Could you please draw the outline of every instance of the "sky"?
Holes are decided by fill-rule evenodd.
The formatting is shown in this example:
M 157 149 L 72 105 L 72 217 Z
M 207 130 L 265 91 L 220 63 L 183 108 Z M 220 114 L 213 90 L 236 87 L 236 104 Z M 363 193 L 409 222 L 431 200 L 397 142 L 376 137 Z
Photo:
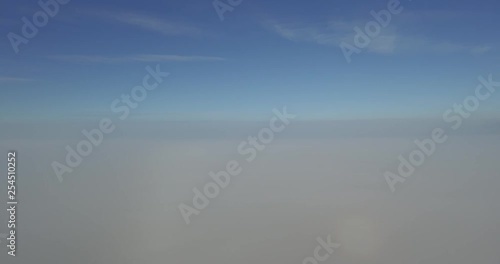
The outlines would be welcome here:
M 0 119 L 32 119 L 51 120 L 91 118 L 110 114 L 110 103 L 141 82 L 146 66 L 158 64 L 171 75 L 132 114 L 134 118 L 188 120 L 231 120 L 264 119 L 274 107 L 286 105 L 306 120 L 333 120 L 403 118 L 439 118 L 442 111 L 472 93 L 479 75 L 498 74 L 499 17 L 495 14 L 500 4 L 494 1 L 401 1 L 402 12 L 393 15 L 390 22 L 361 53 L 352 55 L 352 63 L 347 63 L 339 45 L 342 41 L 353 42 L 354 27 L 361 26 L 374 19 L 369 12 L 386 9 L 388 1 L 298 1 L 274 2 L 257 0 L 243 2 L 224 14 L 221 20 L 211 1 L 190 0 L 176 1 L 71 1 L 65 4 L 28 43 L 21 43 L 17 54 L 7 36 L 11 32 L 21 35 L 22 16 L 31 19 L 40 8 L 36 1 L 4 2 L 1 14 L 0 71 Z M 497 106 L 500 99 L 494 97 L 481 108 L 480 116 L 498 117 L 500 113 Z
M 221 16 L 211 0 L 130 1 L 60 0 L 59 9 L 36 34 L 17 46 L 11 43 L 12 36 L 22 39 L 22 26 L 41 10 L 37 0 L 4 0 L 0 7 L 0 153 L 16 150 L 18 202 L 17 255 L 14 259 L 6 253 L 8 213 L 0 209 L 0 263 L 134 264 L 139 263 L 275 264 L 304 263 L 304 258 L 315 255 L 318 239 L 330 236 L 342 246 L 324 263 L 427 264 L 499 264 L 500 254 L 499 154 L 500 146 L 500 95 L 496 91 L 468 117 L 442 115 L 474 94 L 481 76 L 500 82 L 500 53 L 499 2 L 495 0 L 400 0 L 401 12 L 391 14 L 391 21 L 365 46 L 347 60 L 340 45 L 355 45 L 355 29 L 375 20 L 370 13 L 384 11 L 392 0 L 345 0 L 283 1 L 243 0 Z M 240 163 L 242 172 L 231 179 L 199 214 L 192 214 L 188 224 L 180 204 L 195 205 L 196 190 L 215 185 L 211 172 L 225 171 L 232 160 Z M 142 84 L 152 69 L 170 73 L 122 120 L 110 105 Z M 100 123 L 108 118 L 117 129 L 107 133 Z M 8 196 L 4 183 L 0 183 L 0 204 L 5 204 Z M 415 165 L 412 173 L 405 172 L 403 158 Z M 387 179 L 388 171 L 401 177 L 395 184 Z M 6 180 L 4 166 L 0 160 L 0 179 Z M 294 115 L 285 123 L 282 112 Z M 279 118 L 283 124 L 282 130 L 275 127 Z M 246 157 L 253 152 L 257 156 L 251 161 Z M 220 0 L 232 4 L 240 0 Z

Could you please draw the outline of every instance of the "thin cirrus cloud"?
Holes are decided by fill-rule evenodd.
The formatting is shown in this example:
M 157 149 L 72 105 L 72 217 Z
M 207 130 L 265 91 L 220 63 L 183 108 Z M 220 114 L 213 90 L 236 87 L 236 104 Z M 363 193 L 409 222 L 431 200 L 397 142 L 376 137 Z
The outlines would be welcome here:
M 264 23 L 265 27 L 282 37 L 291 41 L 298 42 L 308 42 L 320 45 L 331 46 L 337 46 L 342 42 L 352 42 L 353 36 L 354 38 L 353 28 L 359 24 L 352 22 L 330 21 L 329 23 L 321 24 L 311 24 L 307 25 L 303 24 L 288 24 L 268 22 Z M 373 39 L 367 50 L 371 52 L 384 54 L 394 52 L 396 48 L 396 42 L 397 38 L 393 29 L 388 28 L 385 33 L 379 35 L 377 38 Z
M 434 39 L 419 35 L 400 34 L 395 26 L 390 25 L 383 29 L 381 33 L 373 40 L 367 48 L 368 52 L 380 54 L 389 54 L 399 52 L 419 52 L 442 53 L 453 53 L 462 52 L 476 54 L 481 54 L 486 53 L 492 50 L 491 46 L 487 45 L 471 45 Z M 367 21 L 331 21 L 329 22 L 320 24 L 292 23 L 291 24 L 272 22 L 267 22 L 263 23 L 264 27 L 281 37 L 294 42 L 307 42 L 321 45 L 338 47 L 343 42 L 352 44 L 355 35 L 354 26 L 362 27 Z
M 141 29 L 161 34 L 167 36 L 180 36 L 197 37 L 203 35 L 203 31 L 197 27 L 179 22 L 170 21 L 149 15 L 131 12 L 116 12 L 106 11 L 86 10 L 82 10 L 78 12 L 83 15 L 97 17 L 101 19 L 115 22 L 135 27 Z
M 4 76 L 0 76 L 0 82 L 21 82 L 32 81 L 32 79 L 22 78 L 16 77 Z
M 207 61 L 223 61 L 226 59 L 221 57 L 207 56 L 192 56 L 172 55 L 150 54 L 141 54 L 137 55 L 133 55 L 116 57 L 93 55 L 60 55 L 48 56 L 52 59 L 74 62 L 87 63 L 109 63 L 132 62 L 164 62 L 168 61 L 179 62 Z

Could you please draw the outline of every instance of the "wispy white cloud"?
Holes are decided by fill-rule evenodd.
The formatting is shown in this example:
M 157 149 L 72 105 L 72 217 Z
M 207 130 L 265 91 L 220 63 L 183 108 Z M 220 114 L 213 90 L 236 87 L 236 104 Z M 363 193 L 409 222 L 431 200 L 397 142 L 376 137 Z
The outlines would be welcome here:
M 181 62 L 204 61 L 223 61 L 226 59 L 221 57 L 207 56 L 192 56 L 172 55 L 150 54 L 141 54 L 137 55 L 132 55 L 116 57 L 93 55 L 57 55 L 49 56 L 49 58 L 59 60 L 87 63 L 108 63 L 131 62 L 161 62 L 172 61 Z
M 16 77 L 4 76 L 0 76 L 0 82 L 21 82 L 32 81 L 32 79 L 22 78 Z
M 479 46 L 475 47 L 472 49 L 472 53 L 477 54 L 481 54 L 489 52 L 489 51 L 493 49 L 491 48 L 493 47 L 485 45 L 483 46 Z
M 430 38 L 424 36 L 399 33 L 397 28 L 393 25 L 390 25 L 386 28 L 382 29 L 382 31 L 370 44 L 367 48 L 368 52 L 380 54 L 387 54 L 405 52 L 455 53 L 459 52 L 463 52 L 475 54 L 481 54 L 489 52 L 492 48 L 487 45 L 472 45 Z M 287 24 L 267 21 L 263 23 L 264 27 L 272 31 L 283 38 L 296 42 L 308 42 L 328 46 L 337 47 L 343 42 L 352 44 L 355 35 L 354 26 L 362 27 L 367 21 L 358 21 L 331 21 L 320 24 L 292 23 Z M 414 13 L 408 15 L 405 19 L 413 21 L 418 18 Z M 434 17 L 439 15 L 432 12 L 427 12 L 424 17 Z M 451 17 L 454 14 L 446 14 Z
M 354 35 L 353 27 L 361 25 L 361 23 L 341 21 L 330 21 L 323 24 L 287 24 L 271 22 L 264 23 L 264 26 L 284 38 L 296 42 L 309 42 L 321 45 L 332 46 L 336 47 L 342 42 L 352 42 Z M 393 34 L 392 30 L 389 29 L 378 37 L 373 40 L 368 50 L 378 53 L 389 53 L 394 51 L 395 47 L 395 42 L 397 37 Z
M 322 45 L 338 45 L 342 40 L 343 34 L 333 29 L 334 24 L 329 25 L 299 24 L 287 24 L 272 22 L 263 23 L 265 27 L 276 33 L 280 36 L 291 41 L 300 42 L 310 42 Z
M 486 45 L 475 45 L 465 44 L 454 42 L 437 40 L 420 36 L 409 36 L 402 35 L 398 36 L 395 44 L 396 51 L 403 52 L 419 52 L 442 53 L 462 53 L 481 54 L 489 52 L 491 49 L 491 47 Z
M 202 30 L 197 27 L 179 22 L 166 20 L 161 18 L 149 15 L 130 12 L 116 12 L 106 11 L 87 10 L 83 11 L 80 11 L 81 14 L 86 15 L 96 16 L 102 19 L 108 20 L 136 27 L 145 30 L 168 36 L 187 36 L 196 37 L 202 35 Z

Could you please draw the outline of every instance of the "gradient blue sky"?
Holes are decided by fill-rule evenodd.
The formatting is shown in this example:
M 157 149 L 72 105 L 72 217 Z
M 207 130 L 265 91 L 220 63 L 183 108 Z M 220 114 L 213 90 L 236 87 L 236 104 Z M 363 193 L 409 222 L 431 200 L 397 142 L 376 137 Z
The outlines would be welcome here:
M 20 33 L 23 15 L 29 18 L 40 9 L 36 1 L 5 1 L 1 9 L 0 76 L 0 119 L 59 119 L 110 116 L 109 103 L 141 82 L 146 66 L 159 64 L 171 74 L 163 85 L 149 95 L 132 114 L 137 118 L 206 120 L 217 119 L 251 119 L 269 116 L 272 108 L 286 105 L 302 119 L 440 118 L 443 111 L 473 92 L 479 75 L 491 74 L 499 80 L 499 64 L 500 22 L 498 1 L 401 1 L 404 11 L 393 18 L 390 24 L 372 44 L 360 54 L 353 55 L 353 63 L 347 64 L 338 45 L 341 40 L 352 38 L 353 26 L 362 26 L 372 18 L 368 12 L 385 8 L 387 1 L 356 1 L 348 0 L 326 1 L 281 1 L 245 0 L 221 21 L 209 0 L 155 1 L 71 1 L 27 44 L 21 44 L 19 53 L 15 54 L 6 36 L 9 32 Z M 480 115 L 500 118 L 500 96 L 495 95 L 480 108 Z M 149 62 L 133 59 L 144 55 L 154 55 Z M 176 59 L 164 55 L 174 55 Z

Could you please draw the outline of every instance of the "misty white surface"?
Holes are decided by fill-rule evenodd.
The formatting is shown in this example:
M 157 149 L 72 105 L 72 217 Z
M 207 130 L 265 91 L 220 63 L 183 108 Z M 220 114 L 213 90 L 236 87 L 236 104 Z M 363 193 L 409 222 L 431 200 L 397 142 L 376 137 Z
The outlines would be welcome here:
M 53 160 L 63 161 L 65 144 L 77 144 L 75 140 L 34 139 L 28 140 L 0 140 L 1 151 L 18 150 L 18 188 L 19 192 L 18 227 L 18 257 L 8 257 L 5 250 L 0 250 L 1 263 L 79 264 L 83 263 L 126 264 L 131 263 L 208 264 L 301 263 L 305 257 L 312 256 L 317 237 L 330 236 L 342 246 L 324 263 L 443 264 L 499 264 L 500 257 L 500 214 L 499 173 L 500 135 L 454 135 L 404 183 L 397 186 L 396 194 L 391 193 L 383 177 L 383 171 L 397 167 L 397 156 L 415 148 L 412 142 L 416 137 L 377 137 L 277 138 L 251 163 L 246 163 L 236 150 L 239 143 L 246 138 L 181 140 L 163 139 L 107 139 L 71 175 L 65 175 L 62 184 L 57 180 L 50 165 Z M 200 188 L 210 180 L 207 172 L 220 170 L 232 159 L 240 160 L 243 170 L 199 216 L 193 216 L 190 226 L 185 224 L 176 206 L 182 202 L 190 204 L 194 187 Z M 6 211 L 0 213 L 0 233 L 6 229 Z M 5 202 L 7 190 L 0 188 L 0 202 Z

